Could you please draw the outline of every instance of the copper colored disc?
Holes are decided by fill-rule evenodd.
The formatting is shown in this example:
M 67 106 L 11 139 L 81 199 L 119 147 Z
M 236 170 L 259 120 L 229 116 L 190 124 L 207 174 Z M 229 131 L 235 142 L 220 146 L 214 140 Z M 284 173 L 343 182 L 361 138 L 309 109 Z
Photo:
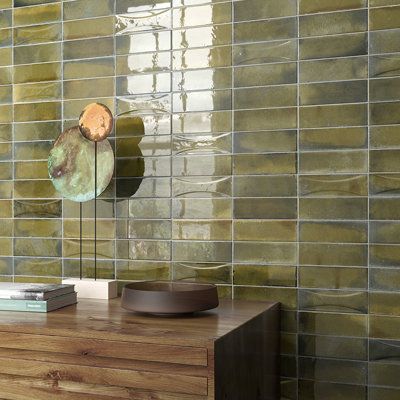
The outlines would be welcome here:
M 85 107 L 80 116 L 79 121 L 79 128 L 84 137 L 85 137 L 89 140 L 96 142 L 102 141 L 108 137 L 112 130 L 113 124 L 113 117 L 111 111 L 105 105 L 98 103 L 92 103 Z

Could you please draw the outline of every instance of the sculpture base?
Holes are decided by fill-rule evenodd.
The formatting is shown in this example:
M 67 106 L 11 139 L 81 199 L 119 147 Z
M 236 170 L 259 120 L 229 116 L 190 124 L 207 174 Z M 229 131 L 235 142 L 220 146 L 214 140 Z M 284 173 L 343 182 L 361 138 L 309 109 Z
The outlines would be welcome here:
M 117 281 L 113 280 L 97 279 L 98 280 L 91 279 L 87 279 L 69 278 L 67 279 L 63 279 L 62 283 L 75 285 L 75 290 L 77 293 L 78 298 L 97 299 L 101 299 L 106 300 L 111 299 L 117 297 L 118 293 L 117 288 Z

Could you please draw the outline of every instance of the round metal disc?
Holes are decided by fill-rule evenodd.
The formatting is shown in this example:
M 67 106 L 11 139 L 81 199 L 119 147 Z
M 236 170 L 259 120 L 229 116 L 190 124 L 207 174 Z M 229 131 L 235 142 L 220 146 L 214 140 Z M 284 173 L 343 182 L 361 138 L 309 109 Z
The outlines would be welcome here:
M 102 104 L 98 103 L 92 103 L 85 107 L 81 114 L 79 118 L 79 128 L 82 134 L 89 140 L 98 142 L 102 141 L 107 138 L 110 134 L 112 130 L 113 126 L 113 117 L 111 112 L 108 107 Z
M 83 202 L 95 199 L 95 143 L 84 138 L 81 133 L 79 127 L 74 127 L 65 131 L 57 138 L 49 155 L 48 162 L 48 167 L 49 175 L 57 191 L 64 197 L 73 201 L 79 202 Z M 97 145 L 97 190 L 96 195 L 99 196 L 107 187 L 113 175 L 114 169 L 114 153 L 108 140 L 104 140 Z

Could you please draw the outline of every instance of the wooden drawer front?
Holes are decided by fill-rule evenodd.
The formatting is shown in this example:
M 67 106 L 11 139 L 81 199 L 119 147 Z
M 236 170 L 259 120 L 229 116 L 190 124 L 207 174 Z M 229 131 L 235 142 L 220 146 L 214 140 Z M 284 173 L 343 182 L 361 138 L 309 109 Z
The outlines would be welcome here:
M 140 370 L 140 371 L 121 369 L 87 366 L 67 364 L 63 364 L 61 359 L 59 363 L 54 363 L 24 360 L 20 359 L 0 358 L 0 374 L 14 375 L 49 380 L 56 384 L 59 382 L 76 382 L 88 384 L 115 386 L 162 392 L 167 392 L 198 395 L 203 396 L 207 396 L 207 378 L 194 376 L 180 375 L 174 374 L 173 366 L 171 363 L 170 373 L 159 373 Z
M 175 346 L 141 343 L 113 341 L 94 339 L 68 338 L 69 337 L 49 336 L 2 332 L 1 335 L 0 348 L 19 349 L 79 355 L 107 357 L 137 360 L 153 361 L 189 365 L 207 366 L 207 350 L 204 348 L 200 348 L 184 346 Z

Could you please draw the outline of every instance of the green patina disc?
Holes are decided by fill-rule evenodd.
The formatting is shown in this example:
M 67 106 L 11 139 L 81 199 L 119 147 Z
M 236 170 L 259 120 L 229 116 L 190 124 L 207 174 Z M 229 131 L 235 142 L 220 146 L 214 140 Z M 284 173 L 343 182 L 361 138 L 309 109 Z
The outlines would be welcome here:
M 57 191 L 64 197 L 76 202 L 83 202 L 95 199 L 95 143 L 83 137 L 78 127 L 74 127 L 65 131 L 57 138 L 49 155 L 48 162 L 48 167 L 49 175 Z M 99 196 L 107 187 L 113 175 L 114 169 L 114 154 L 109 142 L 107 139 L 97 143 L 97 188 L 96 195 Z

